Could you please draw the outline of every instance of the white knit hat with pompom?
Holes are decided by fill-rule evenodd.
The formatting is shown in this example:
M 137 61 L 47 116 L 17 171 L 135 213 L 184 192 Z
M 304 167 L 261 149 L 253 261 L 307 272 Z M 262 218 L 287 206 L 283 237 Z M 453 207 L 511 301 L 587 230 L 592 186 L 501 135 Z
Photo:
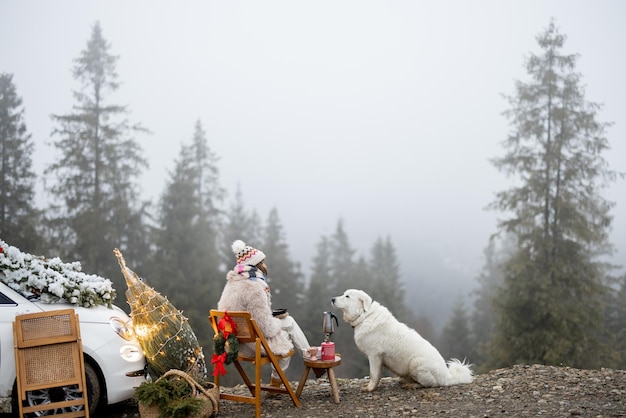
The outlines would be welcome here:
M 237 260 L 237 264 L 255 266 L 259 263 L 265 259 L 265 254 L 261 251 L 245 244 L 242 240 L 236 240 L 232 245 L 232 250 L 235 255 Z

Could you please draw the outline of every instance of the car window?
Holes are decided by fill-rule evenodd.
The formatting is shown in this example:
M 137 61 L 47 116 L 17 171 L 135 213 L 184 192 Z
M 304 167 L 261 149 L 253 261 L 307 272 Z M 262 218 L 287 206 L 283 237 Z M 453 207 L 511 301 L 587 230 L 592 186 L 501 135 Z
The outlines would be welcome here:
M 4 294 L 0 292 L 0 306 L 17 306 L 18 304 L 10 298 Z

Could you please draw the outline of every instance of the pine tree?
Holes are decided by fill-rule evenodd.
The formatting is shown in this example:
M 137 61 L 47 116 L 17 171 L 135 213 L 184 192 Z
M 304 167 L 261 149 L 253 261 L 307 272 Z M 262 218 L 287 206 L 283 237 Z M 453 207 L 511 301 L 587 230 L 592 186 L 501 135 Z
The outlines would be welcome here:
M 302 311 L 302 303 L 304 296 L 304 289 L 303 276 L 299 263 L 292 261 L 285 238 L 282 225 L 280 221 L 277 209 L 273 208 L 269 213 L 267 222 L 264 229 L 262 244 L 262 250 L 266 255 L 266 263 L 268 270 L 268 283 L 271 289 L 272 297 L 272 305 L 276 308 L 287 308 L 291 314 L 296 318 L 300 318 Z
M 332 297 L 337 295 L 334 292 L 333 279 L 330 266 L 330 257 L 331 251 L 329 239 L 323 235 L 317 245 L 317 252 L 313 260 L 312 271 L 307 288 L 306 297 L 303 303 L 304 307 L 304 312 L 299 322 L 311 345 L 319 345 L 323 338 L 322 331 L 322 320 L 323 312 L 333 310 L 330 302 Z
M 499 242 L 495 236 L 490 239 L 488 247 L 484 251 L 485 263 L 477 279 L 478 287 L 474 292 L 475 296 L 474 309 L 471 317 L 472 341 L 468 356 L 477 369 L 487 364 L 490 350 L 489 345 L 493 338 L 496 318 L 494 310 L 494 304 L 498 289 L 503 285 L 504 278 L 501 266 L 504 259 L 510 257 L 514 249 L 515 244 L 510 238 L 503 241 L 504 248 L 498 248 Z
M 22 99 L 18 96 L 12 75 L 3 73 L 0 77 L 0 225 L 0 236 L 9 244 L 23 249 L 27 251 L 37 253 L 43 250 L 39 243 L 39 234 L 35 227 L 39 223 L 38 219 L 39 215 L 34 205 L 34 189 L 36 176 L 32 169 L 32 157 L 34 145 L 24 121 L 24 109 L 22 105 Z
M 504 113 L 511 120 L 512 131 L 504 145 L 508 151 L 504 156 L 493 161 L 497 168 L 518 178 L 518 186 L 498 193 L 492 207 L 511 215 L 498 223 L 500 230 L 513 234 L 518 243 L 517 252 L 502 266 L 506 281 L 497 298 L 497 331 L 493 345 L 493 360 L 496 366 L 524 363 L 560 364 L 585 368 L 611 364 L 614 353 L 612 348 L 600 342 L 605 329 L 603 315 L 608 287 L 606 266 L 598 258 L 609 253 L 608 234 L 612 218 L 609 213 L 612 204 L 600 196 L 599 191 L 615 178 L 616 173 L 609 170 L 601 154 L 609 147 L 605 132 L 608 124 L 596 120 L 600 105 L 585 101 L 580 74 L 575 72 L 576 55 L 565 55 L 561 52 L 565 39 L 552 21 L 547 29 L 536 38 L 544 54 L 529 56 L 526 67 L 532 79 L 528 83 L 517 82 L 515 95 L 509 97 L 510 109 Z
M 191 148 L 191 152 L 194 164 L 198 172 L 195 181 L 196 194 L 199 196 L 202 207 L 202 211 L 205 217 L 210 220 L 213 225 L 213 238 L 221 223 L 222 211 L 219 209 L 225 197 L 225 190 L 220 186 L 218 165 L 219 159 L 215 153 L 209 147 L 205 132 L 199 119 L 196 123 Z
M 416 330 L 421 336 L 433 344 L 436 344 L 437 334 L 434 328 L 430 317 L 423 315 L 421 315 L 411 321 L 408 325 L 412 328 Z
M 330 241 L 331 249 L 330 259 L 331 261 L 330 265 L 334 281 L 334 295 L 341 295 L 346 289 L 358 287 L 359 280 L 355 273 L 355 263 L 354 258 L 356 251 L 352 248 L 344 228 L 343 221 L 339 219 L 335 233 L 332 236 Z
M 452 315 L 443 330 L 439 345 L 439 350 L 446 359 L 450 358 L 454 358 L 462 360 L 466 359 L 471 346 L 470 335 L 469 319 L 463 299 L 459 297 L 456 302 L 453 310 Z
M 117 269 L 113 249 L 120 248 L 139 270 L 147 255 L 147 237 L 143 221 L 147 204 L 139 202 L 138 177 L 147 165 L 141 154 L 141 150 L 133 135 L 143 130 L 138 126 L 131 126 L 126 117 L 128 112 L 126 107 L 108 103 L 108 98 L 118 89 L 117 74 L 115 70 L 117 58 L 109 53 L 110 46 L 103 37 L 100 25 L 96 23 L 86 47 L 75 61 L 72 73 L 82 88 L 74 93 L 76 101 L 73 114 L 53 115 L 53 119 L 58 125 L 52 133 L 58 138 L 53 144 L 58 152 L 58 159 L 46 168 L 46 174 L 53 175 L 53 183 L 48 189 L 54 199 L 48 211 L 51 232 L 64 258 L 82 261 L 84 270 L 107 276 L 123 289 L 123 279 Z
M 354 283 L 349 285 L 349 287 L 360 289 L 371 295 L 376 295 L 377 300 L 380 302 L 379 298 L 377 285 L 382 285 L 376 282 L 374 275 L 374 273 L 365 257 L 360 255 L 354 264 L 352 274 Z
M 219 252 L 221 256 L 222 266 L 222 270 L 224 274 L 236 264 L 236 259 L 232 251 L 231 245 L 236 240 L 242 240 L 250 245 L 256 245 L 260 247 L 260 242 L 257 245 L 256 241 L 260 241 L 262 227 L 258 214 L 253 210 L 248 210 L 244 203 L 240 186 L 238 184 L 234 198 L 225 216 L 225 222 L 222 228 L 222 237 Z M 265 252 L 261 247 L 261 250 Z
M 409 320 L 410 314 L 405 302 L 403 285 L 400 280 L 400 274 L 395 249 L 389 236 L 385 240 L 378 238 L 372 247 L 370 261 L 370 270 L 373 277 L 373 285 L 374 289 L 367 292 L 376 295 L 376 300 L 389 309 L 399 321 L 405 322 Z
M 607 321 L 609 334 L 611 338 L 609 342 L 614 346 L 617 353 L 618 359 L 617 368 L 622 369 L 626 368 L 626 327 L 623 325 L 626 324 L 626 274 L 623 274 L 619 280 L 619 284 L 616 293 L 612 294 L 607 315 Z
M 339 220 L 335 231 L 330 240 L 330 269 L 333 280 L 332 288 L 333 292 L 332 296 L 342 295 L 348 288 L 359 288 L 362 276 L 359 276 L 359 264 L 354 259 L 356 252 L 352 247 L 343 225 L 343 221 Z M 341 320 L 341 315 L 337 315 L 340 319 L 338 328 L 332 338 L 336 345 L 335 351 L 342 354 L 342 365 L 341 370 L 336 372 L 343 377 L 361 377 L 367 375 L 369 370 L 368 360 L 360 351 L 354 341 L 354 332 L 348 324 Z M 364 263 L 361 258 L 361 269 Z
M 159 221 L 160 226 L 155 233 L 156 256 L 149 269 L 149 279 L 152 286 L 158 291 L 169 298 L 175 306 L 184 311 L 192 326 L 198 334 L 204 348 L 211 343 L 212 331 L 206 317 L 209 307 L 216 306 L 224 284 L 224 277 L 219 268 L 220 258 L 218 251 L 219 204 L 223 196 L 223 191 L 219 184 L 219 172 L 216 165 L 217 158 L 209 148 L 205 133 L 199 120 L 196 124 L 191 145 L 183 144 L 173 172 L 171 174 L 160 202 Z

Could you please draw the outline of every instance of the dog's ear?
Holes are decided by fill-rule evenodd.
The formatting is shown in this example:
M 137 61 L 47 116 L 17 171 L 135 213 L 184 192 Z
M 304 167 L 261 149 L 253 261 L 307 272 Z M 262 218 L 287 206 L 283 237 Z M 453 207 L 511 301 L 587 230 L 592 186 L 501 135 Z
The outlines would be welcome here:
M 369 295 L 364 292 L 361 291 L 359 297 L 359 301 L 360 301 L 363 312 L 366 312 L 370 307 L 372 303 L 372 299 Z

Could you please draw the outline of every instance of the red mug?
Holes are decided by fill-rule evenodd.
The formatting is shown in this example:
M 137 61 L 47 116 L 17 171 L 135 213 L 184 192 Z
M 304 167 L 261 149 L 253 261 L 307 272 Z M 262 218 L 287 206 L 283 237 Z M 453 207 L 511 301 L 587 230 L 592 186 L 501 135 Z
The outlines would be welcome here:
M 334 342 L 323 342 L 321 345 L 321 360 L 334 360 L 335 358 L 335 346 Z

